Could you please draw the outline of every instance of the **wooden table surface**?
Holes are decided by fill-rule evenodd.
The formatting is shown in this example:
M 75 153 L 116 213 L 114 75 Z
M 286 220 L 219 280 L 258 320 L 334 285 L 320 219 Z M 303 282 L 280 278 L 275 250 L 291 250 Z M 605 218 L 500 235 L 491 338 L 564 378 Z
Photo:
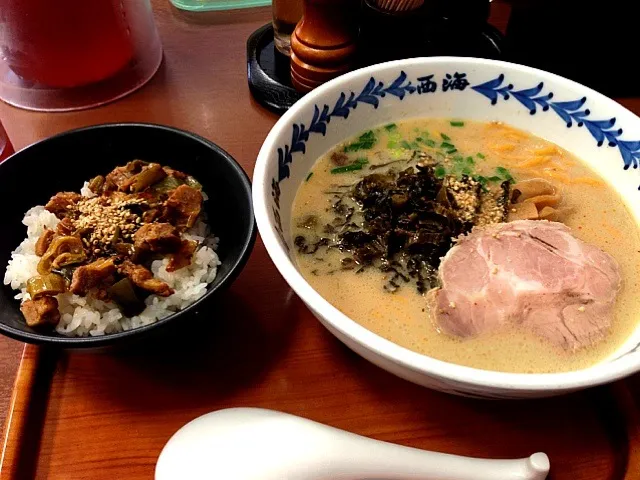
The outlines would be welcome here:
M 58 401 L 63 395 L 86 393 L 92 389 L 91 368 L 81 353 L 65 355 L 60 367 L 68 383 L 56 384 L 48 408 L 62 415 L 81 416 L 93 408 L 103 411 L 134 408 L 136 397 L 145 384 L 167 396 L 152 401 L 152 414 L 160 418 L 169 411 L 177 426 L 208 407 L 197 402 L 199 391 L 216 399 L 214 406 L 231 406 L 242 399 L 243 388 L 257 405 L 270 406 L 282 405 L 301 414 L 314 411 L 315 420 L 337 422 L 391 441 L 417 440 L 433 435 L 451 436 L 451 450 L 467 454 L 477 453 L 477 445 L 454 442 L 468 428 L 482 438 L 485 428 L 508 429 L 522 412 L 529 412 L 528 428 L 537 436 L 536 423 L 545 422 L 559 426 L 557 438 L 549 440 L 551 449 L 573 442 L 564 408 L 588 422 L 589 400 L 561 399 L 521 405 L 479 406 L 486 420 L 477 425 L 449 424 L 439 432 L 393 431 L 393 421 L 400 425 L 411 421 L 411 414 L 393 412 L 414 411 L 416 420 L 426 416 L 437 418 L 437 413 L 419 412 L 428 400 L 436 411 L 446 405 L 453 414 L 469 407 L 465 400 L 432 394 L 391 377 L 350 353 L 321 328 L 276 272 L 259 238 L 252 258 L 231 294 L 234 305 L 248 305 L 253 289 L 265 289 L 282 303 L 273 313 L 267 306 L 240 311 L 238 323 L 220 328 L 217 333 L 246 340 L 255 353 L 252 363 L 247 361 L 220 337 L 207 347 L 215 352 L 207 361 L 213 378 L 219 374 L 221 384 L 192 385 L 202 379 L 164 360 L 154 367 L 151 360 L 125 366 L 126 358 L 103 358 L 104 375 L 113 375 L 113 380 L 102 381 L 95 395 L 95 405 L 80 404 L 77 411 Z M 0 104 L 0 118 L 17 150 L 42 138 L 76 127 L 115 121 L 150 121 L 190 130 L 213 140 L 233 155 L 250 175 L 261 143 L 277 118 L 254 102 L 249 94 L 246 77 L 245 42 L 250 33 L 271 19 L 269 8 L 192 15 L 172 9 L 167 0 L 152 1 L 165 52 L 164 62 L 155 78 L 141 90 L 113 104 L 86 111 L 61 114 L 32 113 Z M 82 477 L 82 465 L 70 466 L 70 477 L 58 474 L 55 478 L 112 478 L 125 471 L 127 478 L 149 478 L 156 452 L 140 452 L 138 457 L 124 457 L 123 462 L 131 462 L 131 470 L 117 470 L 125 464 L 101 471 L 99 462 L 91 464 Z M 4 422 L 23 345 L 0 336 L 0 420 Z M 606 478 L 613 467 L 599 449 L 597 426 L 581 441 L 594 444 L 585 451 L 586 478 Z M 42 452 L 48 455 L 64 446 L 59 444 L 62 425 L 47 425 L 43 432 Z M 140 390 L 126 392 L 119 388 L 118 377 L 124 367 L 127 380 L 140 382 Z M 367 423 L 363 417 L 384 414 L 390 419 L 384 432 Z M 50 478 L 47 468 L 64 467 L 66 459 L 63 453 L 56 462 L 38 472 L 37 478 Z M 507 456 L 520 452 L 514 445 L 495 445 L 496 439 L 486 441 Z M 122 426 L 122 430 L 145 446 L 142 437 L 136 437 L 141 424 Z M 177 413 L 171 402 L 179 398 L 182 388 L 186 407 L 194 410 Z M 640 99 L 622 99 L 623 104 L 640 113 Z M 537 418 L 538 407 L 556 410 L 551 418 Z M 230 380 L 224 366 L 235 364 L 237 377 Z M 307 381 L 315 403 L 300 393 Z M 255 325 L 243 319 L 243 315 L 266 318 Z M 154 369 L 166 369 L 166 377 L 146 374 Z M 185 363 L 202 361 L 195 353 Z M 298 320 L 296 325 L 286 325 L 286 318 Z

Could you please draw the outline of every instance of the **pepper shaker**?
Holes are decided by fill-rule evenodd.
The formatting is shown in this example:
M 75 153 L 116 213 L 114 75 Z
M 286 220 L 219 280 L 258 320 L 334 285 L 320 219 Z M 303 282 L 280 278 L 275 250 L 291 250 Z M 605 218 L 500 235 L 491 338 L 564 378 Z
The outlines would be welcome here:
M 359 9 L 359 4 L 357 0 L 304 0 L 304 12 L 301 20 L 296 27 L 291 37 L 291 80 L 294 87 L 301 92 L 307 92 L 331 79 L 348 71 L 355 65 L 357 35 L 358 31 L 357 17 Z

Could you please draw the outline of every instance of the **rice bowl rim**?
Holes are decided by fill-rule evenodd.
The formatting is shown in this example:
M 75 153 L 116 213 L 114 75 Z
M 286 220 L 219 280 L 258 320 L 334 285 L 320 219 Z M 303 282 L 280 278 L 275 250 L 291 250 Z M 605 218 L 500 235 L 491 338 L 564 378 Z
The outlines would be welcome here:
M 250 227 L 245 237 L 239 254 L 230 267 L 227 273 L 223 275 L 218 274 L 204 295 L 178 312 L 173 313 L 150 324 L 124 331 L 97 336 L 77 337 L 68 337 L 58 333 L 51 334 L 22 331 L 0 322 L 0 333 L 14 339 L 32 344 L 57 346 L 71 348 L 96 348 L 109 346 L 116 342 L 147 334 L 164 326 L 178 317 L 190 313 L 217 291 L 223 290 L 235 280 L 246 264 L 253 248 L 258 233 L 252 203 L 252 186 L 249 177 L 240 165 L 229 153 L 213 142 L 197 134 L 184 130 L 159 124 L 135 122 L 116 122 L 95 125 L 69 130 L 30 144 L 16 152 L 0 164 L 0 177 L 5 166 L 11 162 L 18 162 L 23 153 L 64 137 L 78 135 L 88 131 L 123 128 L 140 128 L 163 131 L 182 136 L 199 143 L 211 150 L 222 160 L 226 161 L 233 171 L 233 175 L 239 182 L 243 195 L 247 199 L 245 213 L 249 218 Z M 223 264 L 228 258 L 219 258 Z M 11 287 L 2 285 L 5 289 Z

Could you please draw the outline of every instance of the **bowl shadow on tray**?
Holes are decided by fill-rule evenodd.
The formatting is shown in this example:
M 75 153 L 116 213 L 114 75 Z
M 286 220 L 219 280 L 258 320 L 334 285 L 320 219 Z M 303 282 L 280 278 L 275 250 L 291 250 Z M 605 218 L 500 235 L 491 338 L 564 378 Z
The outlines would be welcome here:
M 102 381 L 111 401 L 128 404 L 140 404 L 140 399 L 152 392 L 160 394 L 149 408 L 160 410 L 175 407 L 175 399 L 178 395 L 181 408 L 191 405 L 197 406 L 208 400 L 220 401 L 242 390 L 259 385 L 267 373 L 286 357 L 298 321 L 293 310 L 293 293 L 282 280 L 273 280 L 277 287 L 271 290 L 273 301 L 268 304 L 257 305 L 248 301 L 257 287 L 252 280 L 256 276 L 249 273 L 258 263 L 254 260 L 246 267 L 249 271 L 239 277 L 236 284 L 228 291 L 211 299 L 188 329 L 173 329 L 171 335 L 164 335 L 137 350 L 129 349 L 97 354 L 95 360 L 105 372 Z M 77 367 L 77 357 L 72 367 Z M 71 360 L 63 357 L 62 362 Z
M 616 387 L 626 388 L 622 385 L 594 387 L 588 390 L 549 398 L 526 400 L 486 400 L 457 396 L 429 389 L 402 379 L 372 364 L 338 341 L 331 347 L 333 355 L 344 358 L 340 363 L 349 366 L 349 375 L 357 376 L 371 397 L 370 403 L 394 406 L 388 412 L 394 423 L 407 426 L 399 430 L 378 430 L 375 423 L 367 422 L 360 433 L 382 440 L 428 449 L 435 444 L 449 453 L 472 456 L 482 455 L 507 458 L 526 457 L 537 451 L 544 451 L 551 458 L 552 472 L 548 478 L 569 478 L 577 462 L 592 464 L 594 469 L 606 467 L 609 473 L 601 478 L 623 478 L 629 461 L 628 428 L 624 413 L 620 411 Z M 478 438 L 483 439 L 483 446 L 479 451 Z

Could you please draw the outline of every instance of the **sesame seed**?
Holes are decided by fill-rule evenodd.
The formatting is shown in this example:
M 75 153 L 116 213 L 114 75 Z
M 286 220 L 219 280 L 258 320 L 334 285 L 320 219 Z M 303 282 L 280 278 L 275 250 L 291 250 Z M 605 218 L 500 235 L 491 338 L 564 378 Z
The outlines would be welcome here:
M 456 304 L 454 302 L 450 302 L 449 305 L 450 308 L 454 309 L 456 308 Z
M 113 248 L 114 235 L 118 232 L 125 239 L 131 239 L 131 233 L 141 226 L 141 221 L 139 217 L 128 210 L 126 206 L 145 204 L 145 200 L 141 198 L 132 198 L 125 195 L 111 197 L 96 197 L 89 199 L 84 199 L 75 206 L 71 218 L 74 226 L 83 236 L 83 244 L 95 254 L 106 253 Z
M 580 306 L 578 309 L 578 311 L 583 312 L 586 310 L 584 306 Z

